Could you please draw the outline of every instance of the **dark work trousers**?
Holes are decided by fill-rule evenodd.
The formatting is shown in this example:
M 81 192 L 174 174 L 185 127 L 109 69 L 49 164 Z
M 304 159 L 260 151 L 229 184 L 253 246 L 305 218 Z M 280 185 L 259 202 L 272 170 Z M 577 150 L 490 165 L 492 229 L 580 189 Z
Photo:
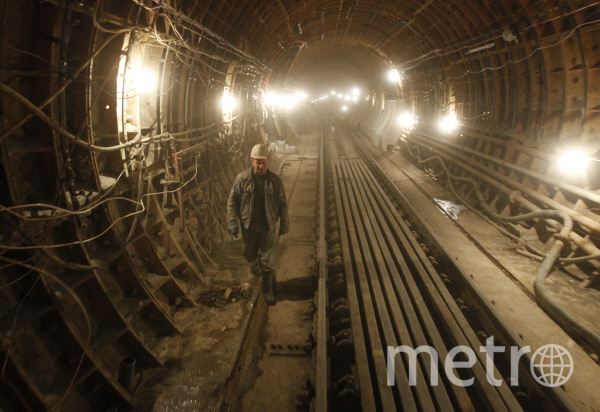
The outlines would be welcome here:
M 274 270 L 274 264 L 276 249 L 278 238 L 278 234 L 276 229 L 277 225 L 270 229 L 267 222 L 256 222 L 252 219 L 248 230 L 241 224 L 241 231 L 242 237 L 245 247 L 243 254 L 247 261 L 251 263 L 258 262 L 262 271 L 265 272 Z

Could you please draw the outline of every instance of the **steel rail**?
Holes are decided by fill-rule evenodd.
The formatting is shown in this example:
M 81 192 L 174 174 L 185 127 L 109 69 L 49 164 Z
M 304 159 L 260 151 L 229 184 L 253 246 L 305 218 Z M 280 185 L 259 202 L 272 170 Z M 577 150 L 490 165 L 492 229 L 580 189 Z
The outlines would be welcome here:
M 437 352 L 444 358 L 448 355 L 442 339 L 435 325 L 434 320 L 420 292 L 401 250 L 392 232 L 389 216 L 384 216 L 385 212 L 391 213 L 392 211 L 380 208 L 381 194 L 375 190 L 367 195 L 367 191 L 372 188 L 373 182 L 366 179 L 357 162 L 353 162 L 354 177 L 360 182 L 368 213 L 375 218 L 381 230 L 377 234 L 380 247 L 385 256 L 385 261 L 394 284 L 395 291 L 399 298 L 398 302 L 409 321 L 410 335 L 414 336 L 414 348 L 429 344 L 425 336 L 426 332 L 434 346 L 441 349 Z M 473 407 L 464 388 L 452 385 L 450 387 L 462 410 L 469 410 Z M 437 399 L 437 405 L 444 410 L 450 410 L 450 401 L 442 383 L 432 389 Z M 431 358 L 423 357 L 423 369 L 431 380 L 430 368 Z M 406 344 L 410 346 L 410 340 L 405 340 Z M 407 242 L 403 240 L 405 247 Z M 421 320 L 416 314 L 419 313 Z
M 372 156 L 370 156 L 362 144 L 350 129 L 346 129 L 363 156 L 370 165 L 394 198 L 410 216 L 416 229 L 426 234 L 431 244 L 447 259 L 446 266 L 458 275 L 455 280 L 460 284 L 461 293 L 478 309 L 478 317 L 482 324 L 500 338 L 504 343 L 520 347 L 525 346 L 522 341 L 499 314 L 488 299 L 483 295 L 474 282 L 463 270 L 439 239 L 410 203 L 402 194 Z M 436 288 L 446 305 L 446 310 L 451 312 L 437 315 L 446 318 L 448 314 L 459 321 L 460 327 L 469 342 L 474 346 L 479 344 L 478 339 L 467 322 L 420 245 L 384 190 L 379 185 L 376 178 L 366 167 L 362 167 L 361 173 L 367 178 L 366 183 L 369 187 L 379 187 L 373 201 L 381 202 L 381 210 L 392 215 L 393 219 L 387 217 L 386 222 L 391 226 L 398 225 L 411 244 L 411 249 L 403 248 L 411 257 L 410 261 L 418 263 L 417 268 L 424 267 L 428 276 L 423 279 L 427 287 L 423 290 L 430 291 Z M 545 407 L 550 409 L 576 411 L 575 407 L 571 401 L 560 388 L 541 387 L 528 375 L 531 356 L 527 354 L 520 359 L 519 366 L 520 376 L 527 380 L 526 384 L 543 399 Z M 514 405 L 511 400 L 512 394 L 504 384 L 499 389 L 499 393 L 506 405 L 512 410 Z M 439 309 L 435 299 L 428 304 L 436 303 L 434 309 Z M 478 353 L 479 360 L 483 362 L 482 355 Z M 422 268 L 416 271 L 421 274 Z M 413 260 L 415 254 L 419 257 Z M 397 239 L 399 244 L 403 243 Z
M 366 240 L 369 242 L 370 250 L 362 250 L 365 254 L 370 253 L 373 257 L 377 267 L 377 273 L 370 273 L 369 279 L 372 285 L 372 291 L 380 295 L 379 288 L 382 288 L 385 294 L 385 301 L 383 305 L 387 308 L 391 315 L 396 336 L 396 342 L 387 342 L 387 346 L 397 347 L 399 342 L 410 347 L 415 347 L 408 331 L 407 322 L 400 309 L 401 304 L 395 294 L 387 267 L 389 260 L 384 258 L 384 254 L 390 255 L 385 246 L 380 244 L 381 231 L 370 223 L 374 212 L 365 206 L 365 191 L 358 187 L 356 177 L 351 175 L 350 162 L 344 161 L 340 163 L 348 184 L 352 186 L 362 220 L 362 224 L 368 235 Z M 414 387 L 420 410 L 434 410 L 432 397 L 427 388 L 428 386 L 424 378 L 432 369 L 424 367 L 424 371 L 417 371 L 417 385 Z M 450 401 L 443 390 L 443 386 L 435 386 L 435 395 L 439 395 L 441 404 L 444 410 L 453 410 Z M 430 356 L 423 359 L 431 360 Z M 390 271 L 395 267 L 391 266 Z
M 345 200 L 349 203 L 354 217 L 353 224 L 358 235 L 360 251 L 366 264 L 370 289 L 363 288 L 363 295 L 370 293 L 375 301 L 381 324 L 382 333 L 385 345 L 395 347 L 401 344 L 409 346 L 410 342 L 395 340 L 390 316 L 400 303 L 395 299 L 386 301 L 382 295 L 380 280 L 384 285 L 389 282 L 389 274 L 386 268 L 388 263 L 383 259 L 375 233 L 380 231 L 380 227 L 372 228 L 371 221 L 377 222 L 371 210 L 364 208 L 364 199 L 357 193 L 358 187 L 356 176 L 350 174 L 351 163 L 358 165 L 365 164 L 359 160 L 341 160 L 339 164 L 343 184 L 347 185 L 347 196 Z M 417 260 L 413 264 L 412 276 L 419 277 L 425 291 L 415 293 L 424 293 L 439 315 L 438 328 L 445 329 L 444 332 L 451 337 L 447 344 L 454 344 L 479 348 L 480 344 L 474 333 L 475 341 L 471 343 L 464 335 L 460 322 L 455 320 L 457 314 L 452 312 L 423 267 L 419 267 L 419 255 L 413 252 L 411 260 Z M 494 387 L 488 384 L 483 361 L 479 358 L 479 362 L 471 367 L 476 379 L 475 384 L 477 396 L 487 410 L 522 410 L 513 396 L 510 400 L 511 391 L 507 391 L 509 395 L 509 409 Z M 399 383 L 398 388 L 403 410 L 412 406 L 411 389 L 413 390 L 420 409 L 434 410 L 431 398 L 432 394 L 438 403 L 444 399 L 439 390 L 430 395 L 421 382 L 412 388 L 405 388 L 406 376 L 401 375 L 406 372 L 400 357 L 396 357 L 395 373 Z M 376 181 L 372 181 L 366 198 L 372 198 L 376 189 L 383 190 Z M 474 410 L 468 399 L 461 397 L 462 404 L 456 406 L 462 410 Z M 446 410 L 452 407 L 448 399 L 448 403 L 439 405 L 439 409 Z M 411 245 L 404 240 L 405 246 L 411 252 Z M 435 349 L 445 354 L 444 346 Z M 359 174 L 371 174 L 363 168 Z M 385 241 L 381 245 L 384 249 L 389 248 Z M 387 205 L 377 205 L 378 208 L 385 209 Z M 396 238 L 393 244 L 402 242 Z M 387 277 L 387 281 L 382 281 Z
M 324 167 L 324 133 L 322 127 L 321 134 L 320 161 L 319 164 L 320 171 L 319 184 L 319 238 L 318 251 L 319 267 L 318 290 L 317 320 L 318 324 L 317 335 L 317 354 L 316 377 L 316 397 L 315 410 L 319 412 L 323 412 L 327 410 L 328 373 L 327 350 L 327 344 L 329 333 L 327 314 L 328 297 L 327 286 L 327 278 L 328 274 L 327 265 L 327 252 L 325 222 L 325 190 Z
M 386 347 L 396 347 L 400 344 L 394 335 L 391 317 L 379 283 L 375 281 L 378 276 L 375 266 L 375 256 L 370 252 L 367 240 L 367 228 L 360 223 L 362 219 L 369 221 L 369 217 L 364 215 L 358 206 L 356 197 L 351 184 L 350 179 L 345 170 L 344 160 L 335 165 L 339 170 L 341 177 L 340 184 L 347 186 L 341 190 L 347 192 L 343 202 L 349 206 L 353 219 L 348 221 L 349 226 L 354 228 L 354 234 L 351 238 L 353 249 L 353 260 L 356 261 L 356 257 L 361 255 L 364 266 L 362 271 L 358 270 L 363 300 L 368 294 L 372 297 L 383 341 L 380 349 L 383 353 Z M 394 360 L 396 364 L 394 368 L 396 380 L 395 390 L 403 410 L 417 410 L 417 402 L 414 398 L 408 377 L 408 368 L 401 357 L 395 357 Z
M 351 258 L 351 248 L 354 249 L 358 241 L 350 208 L 348 202 L 342 202 L 343 198 L 347 198 L 345 188 L 341 185 L 334 185 L 336 204 L 339 212 L 338 217 L 340 224 L 340 237 L 343 255 L 348 263 L 345 265 L 347 285 L 356 285 L 356 304 L 363 308 L 362 314 L 367 332 L 367 340 L 369 344 L 371 358 L 370 362 L 373 366 L 373 389 L 379 396 L 377 405 L 379 410 L 395 410 L 395 402 L 391 387 L 387 385 L 387 371 L 386 360 L 383 352 L 379 326 L 371 298 L 369 293 L 362 293 L 366 284 L 360 280 L 366 279 L 365 270 L 361 253 Z M 332 161 L 332 173 L 334 181 L 338 181 L 340 172 L 337 167 L 336 162 Z M 349 299 L 355 299 L 351 296 L 349 290 Z M 352 270 L 353 266 L 357 269 Z
M 479 399 L 486 402 L 486 410 L 505 410 L 504 405 L 511 410 L 521 410 L 520 406 L 506 385 L 496 388 L 488 384 L 484 365 L 486 360 L 484 355 L 480 353 L 478 349 L 481 343 L 444 285 L 439 275 L 410 230 L 374 177 L 363 163 L 361 167 L 361 172 L 369 181 L 371 187 L 377 190 L 375 197 L 377 204 L 382 212 L 387 215 L 382 227 L 387 223 L 394 233 L 394 238 L 389 240 L 396 256 L 406 255 L 412 267 L 411 274 L 422 284 L 421 288 L 414 289 L 414 294 L 423 293 L 435 313 L 445 321 L 441 326 L 452 339 L 454 344 L 474 348 L 479 361 L 472 366 L 475 379 L 475 384 L 483 396 Z M 445 357 L 444 346 L 435 348 Z M 396 249 L 394 240 L 402 247 L 402 251 Z M 454 389 L 456 385 L 450 385 Z
M 370 371 L 368 350 L 361 318 L 360 315 L 360 304 L 358 298 L 356 282 L 354 281 L 355 277 L 352 265 L 345 265 L 346 280 L 347 300 L 350 311 L 351 330 L 354 344 L 354 352 L 362 410 L 365 411 L 372 411 L 376 410 L 376 405 L 373 390 L 373 384 Z M 339 234 L 342 241 L 341 246 L 343 256 L 350 256 L 348 237 L 348 233 L 345 225 L 339 225 Z M 345 212 L 340 201 L 340 191 L 338 186 L 334 186 L 334 195 L 338 221 L 340 221 Z

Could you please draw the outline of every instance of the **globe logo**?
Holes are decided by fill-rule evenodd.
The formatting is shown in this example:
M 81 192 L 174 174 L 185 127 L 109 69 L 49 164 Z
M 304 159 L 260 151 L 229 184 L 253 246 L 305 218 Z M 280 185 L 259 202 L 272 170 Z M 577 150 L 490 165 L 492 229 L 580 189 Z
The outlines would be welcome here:
M 563 346 L 552 344 L 548 344 L 541 347 L 535 351 L 531 359 L 530 370 L 535 380 L 542 385 L 549 387 L 557 387 L 562 385 L 568 381 L 572 374 L 574 369 L 574 362 L 571 354 Z

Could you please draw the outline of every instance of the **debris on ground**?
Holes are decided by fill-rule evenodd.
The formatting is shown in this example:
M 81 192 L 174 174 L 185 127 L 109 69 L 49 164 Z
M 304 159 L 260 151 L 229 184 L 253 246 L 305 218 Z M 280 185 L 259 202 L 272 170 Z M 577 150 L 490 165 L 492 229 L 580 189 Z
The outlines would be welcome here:
M 223 307 L 228 303 L 239 301 L 248 298 L 250 294 L 250 283 L 242 283 L 231 285 L 213 284 L 208 290 L 201 292 L 197 302 L 209 307 Z

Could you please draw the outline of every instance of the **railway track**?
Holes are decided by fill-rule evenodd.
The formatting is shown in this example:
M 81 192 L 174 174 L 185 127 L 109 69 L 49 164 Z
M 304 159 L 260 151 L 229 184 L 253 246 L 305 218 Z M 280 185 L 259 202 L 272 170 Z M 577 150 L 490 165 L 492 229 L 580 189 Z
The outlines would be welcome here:
M 344 125 L 328 122 L 322 129 L 319 255 L 318 309 L 315 322 L 316 329 L 315 372 L 315 410 L 492 410 L 496 411 L 545 410 L 576 410 L 561 388 L 546 387 L 537 382 L 530 368 L 531 352 L 517 357 L 509 350 L 526 346 L 500 316 L 412 207 Z

